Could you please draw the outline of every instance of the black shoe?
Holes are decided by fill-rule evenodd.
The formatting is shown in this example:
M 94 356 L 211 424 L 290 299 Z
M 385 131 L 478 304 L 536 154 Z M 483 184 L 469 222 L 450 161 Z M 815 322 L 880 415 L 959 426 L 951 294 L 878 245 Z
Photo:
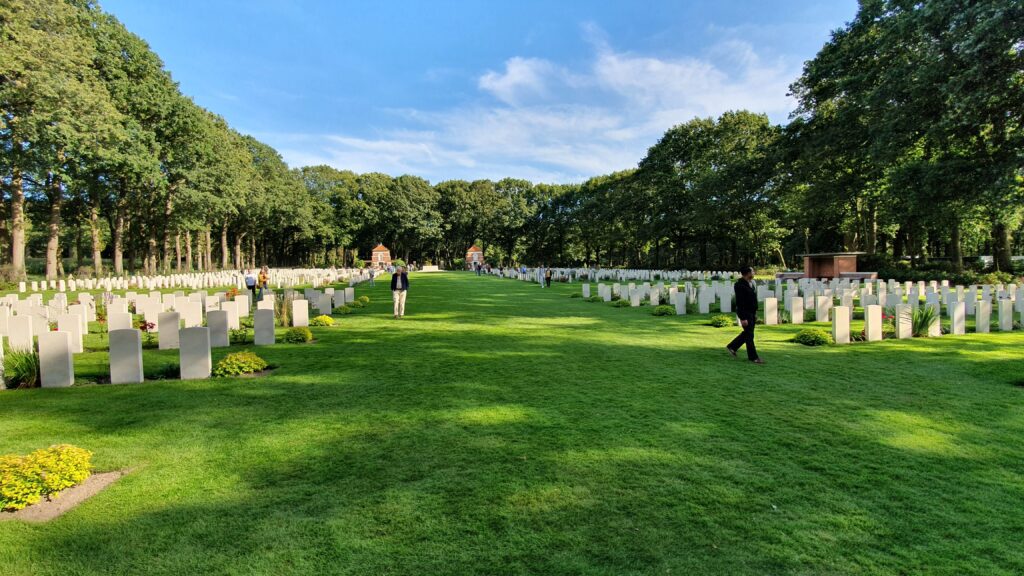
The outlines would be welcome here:
M 736 351 L 732 349 L 728 346 L 726 346 L 726 348 L 730 354 L 734 357 L 736 357 Z
M 765 364 L 765 361 L 759 358 L 754 360 L 753 360 L 750 362 L 761 365 Z

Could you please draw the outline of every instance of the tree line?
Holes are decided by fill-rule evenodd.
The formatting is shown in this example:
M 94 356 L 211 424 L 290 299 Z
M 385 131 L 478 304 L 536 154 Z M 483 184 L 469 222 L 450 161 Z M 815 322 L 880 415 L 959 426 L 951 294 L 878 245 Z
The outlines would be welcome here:
M 577 184 L 537 184 L 521 179 L 429 182 L 413 175 L 359 174 L 326 166 L 289 168 L 273 148 L 238 131 L 182 94 L 156 53 L 90 0 L 9 0 L 0 7 L 0 168 L 3 190 L 0 230 L 5 276 L 23 277 L 28 253 L 45 255 L 45 276 L 214 269 L 257 265 L 354 265 L 379 241 L 407 260 L 455 265 L 470 245 L 479 244 L 493 263 L 725 269 L 745 262 L 791 266 L 797 253 L 840 250 L 865 251 L 881 264 L 903 259 L 916 267 L 938 257 L 960 270 L 969 254 L 992 253 L 1000 270 L 1011 270 L 1011 254 L 1021 252 L 1024 204 L 1024 6 L 1011 0 L 863 0 L 853 21 L 834 33 L 791 88 L 799 104 L 787 125 L 773 125 L 765 115 L 745 111 L 689 120 L 668 130 L 634 169 L 598 176 Z

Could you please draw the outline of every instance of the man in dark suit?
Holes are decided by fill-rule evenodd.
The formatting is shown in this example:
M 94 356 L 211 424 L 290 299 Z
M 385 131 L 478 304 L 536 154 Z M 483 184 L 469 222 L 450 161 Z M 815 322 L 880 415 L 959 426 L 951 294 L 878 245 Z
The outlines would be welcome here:
M 754 333 L 758 308 L 758 303 L 753 284 L 754 272 L 751 267 L 745 267 L 740 270 L 742 276 L 734 285 L 734 291 L 736 299 L 736 313 L 744 330 L 727 347 L 728 351 L 735 357 L 739 348 L 745 344 L 749 360 L 757 364 L 763 364 L 757 353 L 754 338 Z
M 399 267 L 393 274 L 391 280 L 391 289 L 393 294 L 394 310 L 394 318 L 398 319 L 404 316 L 405 308 L 406 296 L 409 284 L 408 277 L 404 267 Z

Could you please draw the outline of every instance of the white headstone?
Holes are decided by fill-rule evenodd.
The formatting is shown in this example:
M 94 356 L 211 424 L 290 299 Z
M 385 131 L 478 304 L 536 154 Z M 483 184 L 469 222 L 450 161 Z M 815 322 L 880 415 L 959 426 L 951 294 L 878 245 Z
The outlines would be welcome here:
M 84 352 L 82 327 L 81 317 L 77 314 L 65 314 L 58 317 L 57 322 L 59 331 L 66 332 L 69 334 L 69 339 L 72 353 L 80 353 Z
M 333 312 L 332 303 L 332 296 L 328 294 L 324 294 L 319 297 L 317 303 L 317 309 L 320 315 L 329 315 Z
M 111 383 L 115 384 L 134 383 L 142 382 L 144 378 L 143 371 L 141 340 L 141 331 L 136 329 L 117 329 L 109 333 L 109 349 Z
M 180 332 L 180 347 L 179 354 L 180 376 L 182 380 L 210 378 L 212 370 L 211 343 L 209 329 L 204 327 L 184 328 Z M 226 327 L 226 317 L 222 320 Z
M 125 329 L 130 329 L 134 328 L 133 324 L 133 316 L 129 313 L 112 312 L 108 314 L 107 324 L 108 322 L 108 331 L 120 330 Z
M 677 315 L 685 315 L 687 312 L 687 297 L 685 292 L 675 292 L 675 307 Z
M 38 340 L 39 348 L 39 362 L 41 386 L 45 388 L 54 387 L 70 387 L 74 382 L 74 373 L 71 336 L 68 332 L 56 331 L 47 331 L 39 334 Z
M 228 336 L 229 325 L 228 312 L 221 310 L 210 311 L 207 315 L 208 335 L 208 340 L 211 347 L 226 347 L 230 345 L 229 334 Z
M 1012 331 L 1013 327 L 1013 316 L 1012 301 L 1006 299 L 998 300 L 998 309 L 999 331 Z
M 966 306 L 964 302 L 955 302 L 950 305 L 951 327 L 950 334 L 957 335 L 962 335 L 966 333 Z
M 193 301 L 188 301 L 177 304 L 178 311 L 185 328 L 198 327 L 202 327 L 203 314 L 202 303 Z
M 829 296 L 817 296 L 815 302 L 815 321 L 820 322 L 827 322 L 829 318 L 829 311 L 832 305 L 832 298 Z M 848 335 L 848 321 L 847 323 L 847 337 Z M 847 315 L 849 312 L 849 308 L 847 308 Z
M 832 308 L 832 332 L 833 338 L 836 344 L 848 344 L 850 341 L 850 322 L 851 312 L 849 307 L 839 306 Z
M 35 319 L 31 316 L 15 315 L 8 320 L 8 344 L 11 350 L 26 351 L 32 351 L 34 348 L 34 323 Z
M 158 344 L 160 350 L 173 349 L 179 348 L 180 314 L 176 312 L 164 312 L 159 315 L 160 328 Z
M 882 324 L 882 307 L 878 305 L 872 305 L 864 308 L 865 326 L 865 340 L 869 342 L 879 341 L 883 339 Z
M 297 299 L 292 301 L 292 325 L 296 327 L 301 327 L 308 326 L 309 321 L 308 312 L 308 301 L 303 299 Z
M 778 325 L 778 299 L 771 297 L 766 297 L 764 300 L 764 317 L 765 325 Z
M 220 305 L 222 311 L 227 313 L 228 323 L 228 330 L 238 330 L 240 327 L 240 307 L 236 301 L 223 301 Z
M 934 310 L 934 319 L 929 327 L 928 334 L 929 337 L 939 337 L 942 335 L 941 326 L 941 322 L 940 305 L 937 299 L 926 303 L 925 307 Z
M 263 345 L 273 345 L 275 342 L 275 318 L 273 310 L 257 309 L 254 314 L 254 344 L 258 346 Z
M 992 305 L 990 301 L 983 300 L 977 302 L 975 306 L 975 327 L 977 333 L 990 333 Z
M 914 307 L 909 304 L 901 304 L 896 307 L 894 320 L 896 336 L 899 339 L 907 339 L 913 337 L 913 313 Z
M 790 313 L 790 322 L 793 324 L 802 324 L 804 320 L 804 306 L 803 297 L 795 296 L 791 298 L 792 301 Z

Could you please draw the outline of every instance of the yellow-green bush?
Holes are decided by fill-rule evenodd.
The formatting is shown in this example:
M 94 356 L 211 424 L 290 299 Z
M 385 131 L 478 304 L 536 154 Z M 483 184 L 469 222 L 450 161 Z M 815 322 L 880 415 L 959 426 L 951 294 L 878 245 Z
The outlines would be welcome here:
M 289 343 L 303 343 L 310 342 L 313 338 L 311 331 L 305 327 L 293 327 L 288 330 L 283 337 L 284 342 Z
M 321 315 L 311 319 L 309 322 L 309 326 L 323 327 L 327 327 L 334 326 L 335 322 L 333 318 L 327 315 Z
M 48 496 L 80 483 L 91 475 L 90 468 L 91 452 L 74 446 L 65 444 L 37 450 L 27 456 L 9 455 L 0 456 L 0 510 L 18 510 L 37 502 L 44 496 Z
M 261 371 L 267 368 L 268 363 L 253 352 L 245 351 L 228 354 L 219 361 L 211 374 L 215 377 L 227 377 L 253 373 Z

